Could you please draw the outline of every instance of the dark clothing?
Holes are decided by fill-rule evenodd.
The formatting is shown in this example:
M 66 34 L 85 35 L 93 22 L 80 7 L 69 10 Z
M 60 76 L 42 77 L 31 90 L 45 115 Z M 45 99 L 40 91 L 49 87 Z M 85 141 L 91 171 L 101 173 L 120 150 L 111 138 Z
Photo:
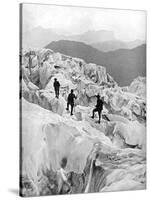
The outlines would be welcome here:
M 100 110 L 104 109 L 103 108 L 103 101 L 101 99 L 97 99 L 97 101 L 96 108 Z
M 74 101 L 75 98 L 76 100 L 76 96 L 72 93 L 71 92 L 68 96 L 67 103 L 67 110 L 69 110 L 69 104 L 71 107 L 71 115 L 73 115 Z
M 55 80 L 53 85 L 55 90 L 55 94 L 58 99 L 59 96 L 59 92 L 60 84 L 56 79 L 56 82 Z
M 80 60 L 79 64 L 80 68 L 82 66 L 82 62 Z
M 53 83 L 54 88 L 59 88 L 60 86 L 60 85 L 59 81 L 54 81 L 54 85 Z
M 97 100 L 97 104 L 96 105 L 94 110 L 93 108 L 93 113 L 92 118 L 94 118 L 95 111 L 96 112 L 98 112 L 99 120 L 98 122 L 100 123 L 101 117 L 101 113 L 103 109 L 103 102 L 99 97 Z
M 96 112 L 98 112 L 99 120 L 98 122 L 100 123 L 101 117 L 101 112 L 103 111 L 97 108 L 95 108 L 94 110 L 93 108 L 93 113 L 92 118 L 94 118 L 95 111 Z
M 59 96 L 59 88 L 55 88 L 55 94 L 58 99 Z
M 69 104 L 71 106 L 71 115 L 73 115 L 73 112 L 74 104 L 70 104 L 71 103 L 67 102 L 67 110 L 69 110 Z
M 71 92 L 68 96 L 68 101 L 70 104 L 74 104 L 74 99 L 76 99 L 76 96 L 72 93 Z

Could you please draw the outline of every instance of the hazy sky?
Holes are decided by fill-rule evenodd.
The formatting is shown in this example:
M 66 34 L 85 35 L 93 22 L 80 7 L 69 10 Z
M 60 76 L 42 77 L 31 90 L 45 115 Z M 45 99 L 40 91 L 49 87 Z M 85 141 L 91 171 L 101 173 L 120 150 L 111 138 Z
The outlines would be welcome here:
M 24 4 L 23 9 L 23 27 L 24 31 L 28 31 L 35 27 L 40 26 L 44 28 L 49 28 L 53 29 L 57 31 L 57 33 L 64 34 L 80 34 L 89 30 L 111 30 L 115 32 L 116 39 L 125 40 L 131 40 L 140 39 L 145 40 L 146 18 L 146 13 L 143 11 L 120 10 L 108 9 L 101 9 L 77 7 L 73 7 L 57 6 L 51 5 L 29 4 Z

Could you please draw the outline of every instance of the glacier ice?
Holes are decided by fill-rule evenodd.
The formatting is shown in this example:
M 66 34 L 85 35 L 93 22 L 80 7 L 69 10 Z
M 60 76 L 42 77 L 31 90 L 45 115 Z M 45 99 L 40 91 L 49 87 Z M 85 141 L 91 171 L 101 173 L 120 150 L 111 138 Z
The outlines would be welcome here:
M 28 52 L 24 52 L 21 69 L 21 98 L 22 112 L 21 116 L 22 122 L 21 145 L 22 160 L 21 171 L 21 194 L 24 196 L 34 196 L 39 195 L 76 193 L 99 192 L 125 190 L 146 189 L 146 81 L 144 77 L 137 77 L 129 86 L 123 87 L 119 87 L 113 78 L 106 71 L 105 66 L 99 66 L 93 63 L 85 63 L 83 59 L 75 58 L 45 49 L 35 50 L 32 60 L 31 68 L 29 70 L 29 65 Z M 94 120 L 90 118 L 92 111 L 96 102 L 96 95 L 99 93 L 105 100 L 101 124 L 97 124 Z M 74 114 L 71 118 L 70 115 L 66 110 L 67 96 L 71 89 L 73 89 L 78 98 L 75 102 Z M 54 77 L 58 79 L 61 83 L 59 100 L 55 96 L 53 86 Z M 66 159 L 66 166 L 62 168 L 62 160 Z

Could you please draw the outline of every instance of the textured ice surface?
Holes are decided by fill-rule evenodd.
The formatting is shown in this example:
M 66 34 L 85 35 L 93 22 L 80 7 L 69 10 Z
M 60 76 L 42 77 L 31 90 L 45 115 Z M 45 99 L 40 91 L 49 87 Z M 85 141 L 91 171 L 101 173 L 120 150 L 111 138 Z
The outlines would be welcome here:
M 81 59 L 75 58 L 48 50 L 42 49 L 35 52 L 35 55 L 32 61 L 32 68 L 29 70 L 27 52 L 25 52 L 22 68 L 21 91 L 22 89 L 22 128 L 21 139 L 22 143 L 21 147 L 22 151 L 21 193 L 25 196 L 29 196 L 53 194 L 82 193 L 92 192 L 111 191 L 145 189 L 146 185 L 146 112 L 145 89 L 145 78 L 139 77 L 132 82 L 130 86 L 123 88 L 119 87 L 113 78 L 106 72 L 106 68 L 92 63 L 88 64 Z M 90 118 L 93 109 L 96 103 L 96 95 L 99 94 L 104 97 L 104 107 L 102 113 L 102 119 L 100 124 L 97 124 L 98 117 L 96 113 L 94 120 Z M 74 115 L 70 117 L 70 113 L 66 109 L 67 96 L 71 88 L 78 97 L 75 102 Z M 60 94 L 59 99 L 55 98 L 53 83 L 54 77 L 60 81 Z M 66 166 L 62 169 L 61 163 L 63 159 L 67 159 Z M 68 180 L 68 185 L 62 180 Z

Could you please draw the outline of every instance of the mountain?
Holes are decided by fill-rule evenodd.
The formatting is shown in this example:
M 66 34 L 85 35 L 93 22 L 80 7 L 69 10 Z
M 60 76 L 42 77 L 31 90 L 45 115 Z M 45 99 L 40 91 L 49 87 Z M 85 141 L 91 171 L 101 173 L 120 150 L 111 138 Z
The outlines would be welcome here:
M 61 40 L 56 42 L 51 42 L 51 43 L 45 46 L 45 48 L 54 50 L 55 51 L 74 57 L 78 57 L 85 60 L 88 63 L 95 63 L 99 65 L 105 66 L 107 71 L 117 82 L 120 86 L 124 86 L 129 85 L 132 81 L 132 80 L 138 76 L 145 76 L 146 74 L 146 45 L 144 44 L 137 47 L 133 49 L 120 49 L 115 51 L 109 52 L 102 52 L 82 42 L 78 42 L 65 40 Z
M 136 40 L 129 42 L 125 42 L 118 40 L 111 40 L 113 41 L 109 41 L 94 43 L 92 43 L 91 46 L 101 51 L 105 52 L 112 51 L 120 49 L 129 49 L 136 48 L 136 47 L 141 45 L 144 44 L 144 41 L 140 40 Z
M 52 41 L 56 41 L 61 39 L 64 37 L 62 37 L 57 34 L 51 29 L 45 29 L 39 26 L 40 27 L 36 27 L 29 31 L 25 32 L 23 32 L 23 47 L 26 48 L 41 48 L 47 44 L 48 43 Z
M 51 29 L 46 29 L 42 27 L 38 26 L 29 31 L 23 32 L 23 47 L 26 48 L 41 48 L 53 41 L 66 40 L 72 41 L 83 42 L 87 44 L 89 44 L 93 47 L 99 50 L 104 52 L 113 51 L 119 49 L 131 49 L 136 47 L 144 43 L 143 41 L 139 40 L 137 40 L 129 42 L 124 42 L 116 39 L 114 34 L 113 31 L 104 30 L 94 31 L 90 30 L 81 34 L 71 35 L 65 35 L 56 33 L 59 31 Z
M 39 26 L 38 26 L 29 31 L 25 32 L 23 32 L 23 47 L 26 48 L 41 48 L 43 47 L 50 42 L 54 41 L 63 40 L 67 40 L 78 41 L 83 42 L 88 44 L 95 43 L 110 41 L 114 40 L 115 38 L 114 33 L 111 31 L 102 30 L 98 31 L 88 31 L 82 34 L 74 35 L 64 35 L 55 33 L 58 31 L 51 29 L 45 29 Z
M 88 63 L 92 62 L 95 63 L 97 62 L 94 62 L 99 56 L 100 60 L 104 60 L 105 54 L 106 53 L 101 52 L 94 48 L 89 45 L 86 44 L 82 42 L 78 42 L 65 40 L 61 40 L 57 42 L 52 42 L 46 46 L 44 47 L 47 49 L 53 49 L 51 50 L 56 51 L 64 54 L 67 55 L 74 57 L 78 57 L 83 59 Z
M 106 53 L 106 60 L 105 62 L 107 70 L 108 73 L 113 74 L 115 79 L 119 81 L 119 84 L 123 86 L 126 85 L 130 85 L 128 84 L 132 82 L 132 80 L 138 76 L 146 76 L 146 45 L 144 44 L 130 50 L 126 49 L 122 49 Z
M 83 42 L 89 44 L 93 43 L 102 42 L 111 41 L 115 39 L 115 35 L 114 35 L 113 31 L 101 30 L 97 31 L 88 31 L 80 35 L 73 35 L 66 38 L 67 40 L 78 41 Z

